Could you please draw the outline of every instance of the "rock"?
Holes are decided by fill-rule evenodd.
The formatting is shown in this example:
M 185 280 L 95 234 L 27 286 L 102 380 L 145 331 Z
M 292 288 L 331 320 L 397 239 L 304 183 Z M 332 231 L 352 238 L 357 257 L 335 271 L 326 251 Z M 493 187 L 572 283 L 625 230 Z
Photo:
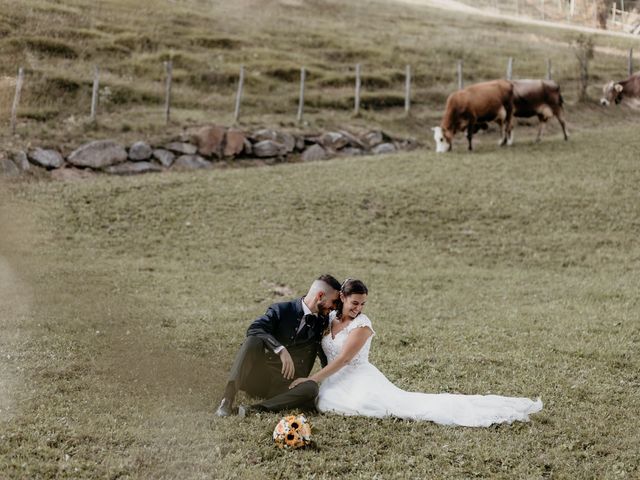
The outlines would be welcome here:
M 131 145 L 129 152 L 129 159 L 133 161 L 141 161 L 150 159 L 152 155 L 152 150 L 150 146 L 146 142 L 142 141 L 138 141 Z
M 129 175 L 153 172 L 157 172 L 162 171 L 162 168 L 158 165 L 154 163 L 146 161 L 139 161 L 135 162 L 128 162 L 105 168 L 104 170 L 106 173 L 118 175 Z
M 16 164 L 11 160 L 7 158 L 4 154 L 0 153 L 0 176 L 15 177 L 20 175 L 20 170 Z
M 70 164 L 81 167 L 87 167 L 99 169 L 127 161 L 127 153 L 124 147 L 115 141 L 109 140 L 99 140 L 84 145 L 73 151 L 67 159 Z
M 270 140 L 263 140 L 253 145 L 253 151 L 254 155 L 261 158 L 270 157 L 275 157 L 283 155 L 287 152 L 284 145 L 274 141 Z
M 276 142 L 280 143 L 284 145 L 285 153 L 290 153 L 294 151 L 296 146 L 296 138 L 292 134 L 285 132 L 278 132 L 277 139 L 276 137 Z
M 245 155 L 252 155 L 253 153 L 253 148 L 251 142 L 247 139 L 245 137 L 244 144 L 244 151 Z
M 324 147 L 328 149 L 336 151 L 346 146 L 349 142 L 345 136 L 340 133 L 336 132 L 327 132 L 320 137 L 319 143 Z
M 347 147 L 340 150 L 340 155 L 349 156 L 358 156 L 363 154 L 364 152 L 362 149 L 354 147 Z
M 271 140 L 275 141 L 277 137 L 277 132 L 273 130 L 265 129 L 260 130 L 256 131 L 251 134 L 251 138 L 255 144 L 256 143 L 267 140 Z
M 384 142 L 384 138 L 382 132 L 378 131 L 371 131 L 373 132 L 368 132 L 364 137 L 363 139 L 370 149 Z
M 184 142 L 171 142 L 165 146 L 166 149 L 179 154 L 186 155 L 193 155 L 197 153 L 198 147 L 192 144 Z
M 175 159 L 175 154 L 167 150 L 163 149 L 155 149 L 152 154 L 154 158 L 158 160 L 162 166 L 166 167 L 166 168 L 170 167 L 173 163 Z
M 385 154 L 392 153 L 396 152 L 396 147 L 391 143 L 383 143 L 379 145 L 372 149 L 372 153 L 377 155 L 380 154 Z
M 96 175 L 92 170 L 87 169 L 65 168 L 64 167 L 51 171 L 51 178 L 55 180 L 62 181 L 75 181 L 85 179 L 92 177 Z
M 63 157 L 58 151 L 50 149 L 45 149 L 37 148 L 29 152 L 28 157 L 32 162 L 40 166 L 44 167 L 48 169 L 55 169 L 59 168 L 63 165 L 64 161 Z
M 223 155 L 225 157 L 233 157 L 243 152 L 246 137 L 242 131 L 230 129 L 226 133 Z
M 300 152 L 304 150 L 305 146 L 305 137 L 300 135 L 295 137 L 295 149 Z
M 192 136 L 192 140 L 197 146 L 197 151 L 200 155 L 209 156 L 214 155 L 221 159 L 226 129 L 218 126 L 207 126 L 202 128 Z M 181 152 L 188 154 L 197 152 Z
M 358 138 L 354 135 L 344 130 L 339 130 L 338 134 L 339 133 L 345 137 L 347 139 L 348 143 L 351 147 L 355 147 L 362 150 L 366 149 L 366 145 Z
M 282 132 L 266 129 L 262 129 L 255 132 L 250 136 L 255 143 L 259 143 L 265 141 L 272 141 L 281 144 L 283 147 L 283 154 L 293 152 L 296 145 L 296 140 L 294 136 L 286 132 Z
M 211 167 L 211 163 L 206 160 L 202 157 L 198 155 L 182 155 L 176 159 L 172 167 L 173 169 L 180 170 L 186 170 L 205 169 Z
M 21 171 L 26 171 L 30 169 L 30 163 L 29 163 L 27 154 L 23 151 L 17 151 L 13 156 L 13 160 L 14 162 L 18 167 Z
M 329 156 L 325 149 L 319 144 L 314 144 L 305 150 L 302 154 L 301 159 L 306 162 L 310 161 L 326 160 Z

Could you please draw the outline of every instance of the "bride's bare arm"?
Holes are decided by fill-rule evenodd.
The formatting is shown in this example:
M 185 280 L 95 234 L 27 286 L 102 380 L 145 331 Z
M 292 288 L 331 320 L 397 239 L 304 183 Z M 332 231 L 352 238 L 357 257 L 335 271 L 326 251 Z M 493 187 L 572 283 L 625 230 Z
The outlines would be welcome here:
M 341 352 L 335 359 L 319 371 L 310 377 L 306 378 L 298 378 L 292 382 L 289 388 L 292 388 L 305 381 L 312 380 L 318 383 L 325 379 L 342 368 L 349 363 L 364 345 L 369 337 L 373 334 L 372 330 L 368 327 L 357 327 L 349 333 Z

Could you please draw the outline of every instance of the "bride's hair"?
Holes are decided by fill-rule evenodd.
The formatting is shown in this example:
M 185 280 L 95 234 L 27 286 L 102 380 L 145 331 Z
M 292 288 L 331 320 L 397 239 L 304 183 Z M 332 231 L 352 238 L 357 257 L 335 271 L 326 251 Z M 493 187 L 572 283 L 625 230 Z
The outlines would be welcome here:
M 348 278 L 341 284 L 340 292 L 345 298 L 353 294 L 368 294 L 368 289 L 364 283 L 360 280 Z M 342 300 L 339 297 L 336 303 L 336 317 L 340 318 L 342 314 L 343 304 Z

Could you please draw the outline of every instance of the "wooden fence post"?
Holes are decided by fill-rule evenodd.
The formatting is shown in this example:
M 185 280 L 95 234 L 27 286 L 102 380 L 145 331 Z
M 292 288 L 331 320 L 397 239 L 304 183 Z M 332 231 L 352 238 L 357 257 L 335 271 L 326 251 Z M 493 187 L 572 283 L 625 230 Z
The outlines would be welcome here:
M 10 125 L 11 123 L 11 133 L 15 134 L 16 130 L 17 110 L 18 110 L 23 82 L 24 76 L 24 71 L 21 66 L 18 71 L 18 75 L 16 85 L 16 89 L 13 103 L 12 107 Z
M 631 48 L 629 49 L 628 58 L 628 73 L 630 77 L 633 73 L 633 48 Z
M 165 95 L 165 107 L 164 111 L 165 119 L 166 124 L 169 124 L 170 120 L 171 98 L 172 80 L 172 60 L 164 61 L 165 70 L 166 74 Z
M 570 18 L 572 19 L 574 15 L 575 11 L 575 0 L 571 0 L 570 3 Z
M 506 76 L 507 80 L 512 80 L 513 66 L 513 57 L 509 57 L 508 59 Z
M 616 4 L 614 1 L 612 4 L 612 26 L 615 26 L 616 20 Z
M 463 84 L 463 60 L 459 59 L 457 65 L 457 79 L 458 89 L 462 89 L 464 85 Z
M 547 59 L 547 69 L 546 78 L 547 80 L 551 80 L 552 78 L 552 64 L 551 59 Z
M 354 115 L 359 115 L 360 103 L 361 76 L 361 68 L 360 64 L 356 64 L 355 90 L 354 111 Z
M 405 72 L 405 114 L 409 115 L 410 109 L 411 86 L 411 69 L 410 65 L 406 65 Z
M 297 122 L 300 123 L 303 117 L 304 99 L 305 82 L 306 76 L 306 72 L 305 67 L 302 66 L 300 74 L 300 81 L 299 102 L 297 116 Z
M 240 110 L 241 99 L 243 91 L 244 77 L 244 66 L 241 66 L 240 71 L 237 91 L 235 104 L 234 117 L 233 122 L 234 124 L 238 122 Z
M 99 89 L 99 70 L 98 66 L 94 66 L 94 75 L 92 93 L 91 105 L 90 122 L 96 122 L 97 114 L 98 97 Z

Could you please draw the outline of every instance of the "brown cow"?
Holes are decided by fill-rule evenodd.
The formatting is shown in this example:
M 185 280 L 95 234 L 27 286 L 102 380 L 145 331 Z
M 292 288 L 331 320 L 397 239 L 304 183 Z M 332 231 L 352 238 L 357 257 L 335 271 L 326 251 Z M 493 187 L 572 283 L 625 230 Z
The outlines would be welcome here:
M 512 82 L 514 86 L 514 117 L 527 118 L 537 116 L 539 120 L 539 127 L 536 141 L 540 141 L 544 127 L 549 119 L 555 116 L 560 124 L 564 135 L 564 139 L 568 140 L 566 125 L 564 119 L 563 99 L 558 84 L 550 80 L 516 80 Z
M 495 121 L 501 127 L 502 135 L 500 146 L 507 144 L 510 136 L 513 110 L 513 84 L 506 80 L 494 80 L 488 82 L 478 83 L 452 93 L 448 97 L 443 118 L 440 127 L 433 128 L 437 152 L 446 152 L 452 150 L 452 141 L 455 134 L 460 131 L 467 130 L 468 148 L 472 151 L 472 136 L 480 128 L 484 128 L 487 122 Z
M 617 104 L 623 102 L 628 105 L 634 107 L 638 107 L 640 103 L 640 72 L 632 75 L 628 79 L 617 82 L 609 81 L 603 88 L 603 96 L 600 100 L 601 105 L 608 106 L 613 102 Z

